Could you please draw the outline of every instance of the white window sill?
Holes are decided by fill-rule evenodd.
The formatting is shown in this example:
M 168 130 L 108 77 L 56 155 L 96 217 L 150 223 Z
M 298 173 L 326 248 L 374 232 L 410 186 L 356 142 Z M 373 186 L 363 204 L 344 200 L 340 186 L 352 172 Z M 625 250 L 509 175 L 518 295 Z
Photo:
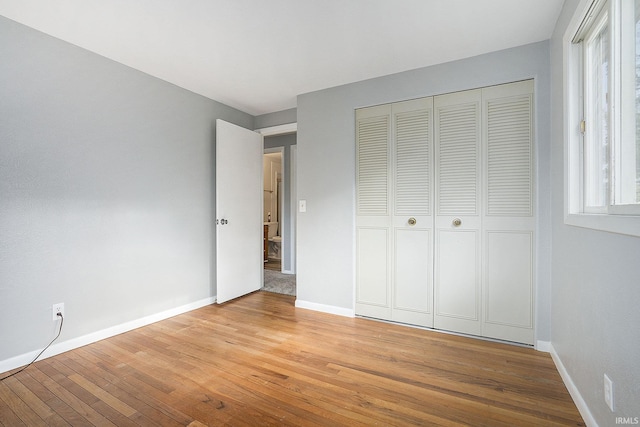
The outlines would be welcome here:
M 580 227 L 640 237 L 640 216 L 601 214 L 591 214 L 581 213 L 579 214 L 569 214 L 565 215 L 565 224 Z

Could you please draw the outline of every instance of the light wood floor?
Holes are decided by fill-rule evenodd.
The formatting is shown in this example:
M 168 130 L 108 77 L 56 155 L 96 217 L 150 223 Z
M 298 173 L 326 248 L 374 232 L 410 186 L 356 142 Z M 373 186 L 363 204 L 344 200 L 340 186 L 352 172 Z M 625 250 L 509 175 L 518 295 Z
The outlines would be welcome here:
M 347 318 L 294 308 L 294 297 L 258 292 L 220 306 L 212 305 L 38 362 L 21 373 L 0 383 L 0 424 L 7 426 L 70 425 L 255 426 L 264 425 L 387 426 L 412 425 L 531 426 L 584 425 L 548 354 L 529 349 L 356 318 Z

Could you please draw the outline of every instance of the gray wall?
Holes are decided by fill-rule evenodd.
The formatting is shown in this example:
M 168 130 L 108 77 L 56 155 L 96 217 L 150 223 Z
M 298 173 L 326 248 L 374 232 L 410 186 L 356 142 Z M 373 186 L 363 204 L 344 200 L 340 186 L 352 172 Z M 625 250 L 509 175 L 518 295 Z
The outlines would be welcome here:
M 538 340 L 546 341 L 550 339 L 549 321 L 550 283 L 549 165 L 550 91 L 548 41 L 534 44 L 453 62 L 306 94 L 298 96 L 298 199 L 307 199 L 307 213 L 298 213 L 297 294 L 300 301 L 350 310 L 354 309 L 355 193 L 355 146 L 354 109 L 362 107 L 492 85 L 535 77 L 536 117 L 536 133 L 538 246 L 537 257 L 537 294 L 536 316 Z
M 285 124 L 296 123 L 297 119 L 296 112 L 298 111 L 294 108 L 292 109 L 284 110 L 258 116 L 255 117 L 254 122 L 255 129 L 259 129 Z
M 567 0 L 557 24 L 551 43 L 552 83 L 553 88 L 552 107 L 552 232 L 553 240 L 551 333 L 552 345 L 599 425 L 604 426 L 615 425 L 615 417 L 640 417 L 640 264 L 640 238 L 621 235 L 564 225 L 564 189 L 563 116 L 563 75 L 562 38 L 579 2 L 575 0 Z M 605 373 L 613 380 L 616 412 L 611 412 L 605 404 L 603 394 L 603 377 Z
M 284 270 L 288 272 L 295 272 L 294 259 L 292 251 L 292 242 L 294 237 L 291 232 L 292 213 L 291 210 L 291 191 L 292 187 L 291 174 L 291 146 L 296 144 L 296 133 L 291 134 L 279 135 L 264 138 L 264 149 L 273 148 L 284 147 L 284 156 L 283 161 L 285 190 L 283 200 L 283 221 L 282 228 L 284 232 L 283 246 L 284 256 L 282 260 Z
M 217 117 L 253 130 L 253 117 L 0 17 L 0 302 L 0 362 L 40 349 L 53 337 L 52 304 L 65 302 L 66 316 L 61 342 L 140 318 L 215 296 L 214 209 L 214 124 Z

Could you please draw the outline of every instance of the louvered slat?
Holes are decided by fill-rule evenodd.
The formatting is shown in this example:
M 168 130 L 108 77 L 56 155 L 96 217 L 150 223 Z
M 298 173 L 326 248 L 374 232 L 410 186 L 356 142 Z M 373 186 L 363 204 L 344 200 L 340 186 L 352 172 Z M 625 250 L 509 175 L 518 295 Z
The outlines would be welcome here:
M 442 107 L 439 112 L 438 169 L 438 211 L 440 215 L 446 214 L 459 215 L 475 215 L 477 211 L 477 182 L 478 172 L 477 168 L 478 144 L 478 104 L 467 104 L 462 106 Z
M 532 216 L 532 164 L 531 99 L 530 95 L 524 95 L 515 98 L 487 101 L 487 215 L 498 216 Z
M 389 120 L 387 116 L 359 120 L 357 130 L 357 153 L 358 157 L 357 184 L 357 215 L 386 215 L 388 211 L 388 156 Z
M 430 199 L 430 175 L 431 117 L 430 110 L 420 110 L 396 114 L 395 119 L 396 144 L 395 183 L 395 215 L 429 215 Z

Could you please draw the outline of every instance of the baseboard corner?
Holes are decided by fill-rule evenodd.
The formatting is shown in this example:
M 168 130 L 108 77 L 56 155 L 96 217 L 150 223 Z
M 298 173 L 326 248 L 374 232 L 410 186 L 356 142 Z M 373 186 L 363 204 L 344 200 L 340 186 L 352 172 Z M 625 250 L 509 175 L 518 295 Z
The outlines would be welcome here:
M 548 341 L 537 340 L 535 343 L 535 349 L 538 351 L 542 352 L 549 353 L 551 348 L 551 343 L 552 342 Z

